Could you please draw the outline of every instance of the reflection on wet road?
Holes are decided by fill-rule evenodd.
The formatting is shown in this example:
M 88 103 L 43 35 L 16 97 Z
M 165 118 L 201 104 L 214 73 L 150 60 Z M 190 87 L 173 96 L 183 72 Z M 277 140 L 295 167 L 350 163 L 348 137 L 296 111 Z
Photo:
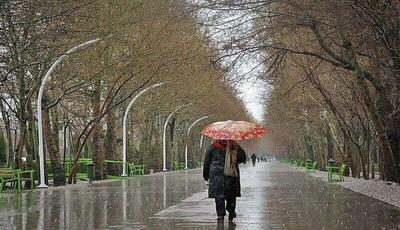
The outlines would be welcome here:
M 380 228 L 393 229 L 400 226 L 400 213 L 399 209 L 387 204 L 351 191 L 334 184 L 327 184 L 317 179 L 278 163 L 260 163 L 256 167 L 242 166 L 242 197 L 238 198 L 237 207 L 238 216 L 234 224 L 217 225 L 213 200 L 207 198 L 206 186 L 201 175 L 201 170 L 193 170 L 138 177 L 125 180 L 87 185 L 86 184 L 24 193 L 20 196 L 13 194 L 0 194 L 0 229 L 142 229 L 315 229 L 382 229 Z

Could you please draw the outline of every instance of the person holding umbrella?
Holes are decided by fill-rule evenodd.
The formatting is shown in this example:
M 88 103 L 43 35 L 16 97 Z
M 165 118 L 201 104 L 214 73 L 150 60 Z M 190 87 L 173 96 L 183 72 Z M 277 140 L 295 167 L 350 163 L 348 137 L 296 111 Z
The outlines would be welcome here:
M 235 207 L 236 209 L 236 198 L 241 196 L 239 164 L 246 162 L 246 155 L 244 151 L 235 140 L 245 140 L 261 136 L 266 133 L 266 129 L 258 125 L 242 121 L 227 121 L 223 122 L 216 122 L 204 128 L 201 133 L 214 139 L 214 141 L 208 149 L 205 155 L 203 171 L 203 176 L 204 180 L 208 181 L 209 186 L 208 193 L 209 198 L 214 198 L 215 200 L 217 216 L 217 223 L 223 223 L 227 210 L 229 213 L 229 221 L 231 222 L 236 216 Z
M 217 218 L 217 222 L 223 222 L 227 210 L 229 213 L 229 221 L 232 221 L 236 216 L 235 207 L 236 209 L 236 197 L 240 197 L 240 176 L 238 164 L 246 162 L 246 155 L 244 151 L 236 142 L 229 140 L 216 140 L 211 145 L 205 155 L 203 171 L 203 177 L 209 184 L 208 196 L 215 199 Z M 224 205 L 226 200 L 226 206 Z

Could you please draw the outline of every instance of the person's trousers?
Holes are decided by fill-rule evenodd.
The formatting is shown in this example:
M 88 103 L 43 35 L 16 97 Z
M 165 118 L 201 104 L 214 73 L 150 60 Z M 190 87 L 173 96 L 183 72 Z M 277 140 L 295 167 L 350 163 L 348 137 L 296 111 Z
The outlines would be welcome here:
M 229 212 L 229 213 L 233 213 L 235 212 L 236 204 L 236 197 L 227 197 L 223 198 L 215 198 L 216 209 L 218 217 L 219 216 L 225 216 L 226 214 L 225 210 Z M 225 205 L 225 199 L 226 201 L 226 208 Z

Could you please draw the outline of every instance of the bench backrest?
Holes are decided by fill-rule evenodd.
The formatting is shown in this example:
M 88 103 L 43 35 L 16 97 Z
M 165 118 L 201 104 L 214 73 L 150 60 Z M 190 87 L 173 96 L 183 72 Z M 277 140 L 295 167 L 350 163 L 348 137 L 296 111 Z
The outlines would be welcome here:
M 145 167 L 145 165 L 139 165 L 133 164 L 129 164 L 130 167 L 136 169 L 140 169 Z
M 339 173 L 344 173 L 346 166 L 346 164 L 342 164 L 339 171 L 341 172 Z
M 7 168 L 0 168 L 0 177 L 4 177 L 8 178 L 15 177 L 15 171 L 13 169 Z

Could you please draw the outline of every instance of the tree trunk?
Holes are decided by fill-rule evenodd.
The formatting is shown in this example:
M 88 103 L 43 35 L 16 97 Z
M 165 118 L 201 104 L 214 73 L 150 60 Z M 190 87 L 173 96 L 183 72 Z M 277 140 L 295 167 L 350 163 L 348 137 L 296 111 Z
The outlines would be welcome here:
M 387 180 L 399 182 L 400 180 L 399 175 L 400 177 L 400 155 L 399 150 L 400 152 L 400 146 L 398 133 L 399 131 L 397 116 L 392 116 L 394 109 L 386 92 L 378 91 L 377 92 L 379 96 L 377 103 L 377 108 L 379 112 L 384 128 L 384 132 L 386 133 L 388 144 L 389 142 L 390 149 L 393 155 L 393 159 L 394 169 L 390 161 L 387 163 L 387 167 L 391 170 L 390 174 L 394 174 L 393 170 L 396 170 L 397 179 L 396 181 L 394 176 L 388 176 Z
M 169 152 L 167 147 L 167 157 L 168 155 L 172 156 L 172 152 L 174 148 L 174 141 L 175 129 L 176 119 L 174 118 L 173 117 L 169 123 L 169 147 L 170 145 Z M 171 159 L 171 162 L 173 162 L 173 159 L 169 158 Z M 168 144 L 167 145 L 168 147 Z M 171 154 L 168 154 L 169 153 Z
M 101 122 L 98 122 L 93 129 L 92 134 L 92 158 L 93 162 L 95 165 L 95 179 L 97 180 L 101 180 L 105 179 L 104 175 L 105 165 L 105 161 L 104 163 L 105 157 L 104 150 L 101 141 L 102 129 Z M 101 115 L 101 85 L 100 81 L 99 81 L 94 84 L 94 90 L 92 94 L 91 101 L 93 113 L 94 118 L 95 117 L 100 117 Z
M 2 128 L 0 128 L 0 167 L 3 167 L 7 162 L 6 146 L 6 142 L 4 136 L 4 132 Z
M 388 123 L 384 124 L 381 119 L 382 117 L 385 118 L 385 116 L 379 113 L 379 111 L 375 103 L 372 98 L 367 84 L 365 80 L 359 72 L 358 77 L 358 82 L 364 92 L 363 94 L 365 103 L 366 103 L 368 109 L 371 114 L 371 118 L 375 126 L 375 130 L 376 130 L 382 157 L 383 163 L 383 170 L 385 179 L 391 181 L 398 182 L 399 180 L 396 164 L 396 160 L 391 148 L 392 143 L 394 148 L 396 145 L 391 127 L 388 127 Z M 385 100 L 381 97 L 385 97 L 383 92 L 376 91 L 380 96 L 380 100 Z
M 157 133 L 154 136 L 154 152 L 150 155 L 152 164 L 151 163 L 151 168 L 148 169 L 153 169 L 157 171 L 161 171 L 162 169 L 162 155 L 160 137 L 164 136 L 163 135 L 163 126 L 161 121 L 159 124 L 158 122 L 157 129 L 161 131 Z
M 351 168 L 352 176 L 354 177 L 356 173 L 354 172 L 357 171 L 356 167 L 353 162 L 353 159 L 351 151 L 351 142 L 350 138 L 345 130 L 342 130 L 343 134 L 343 155 L 345 158 L 344 160 L 347 165 L 350 166 L 347 168 Z M 350 174 L 349 170 L 346 170 L 345 173 L 346 177 L 347 176 Z
M 109 111 L 106 117 L 106 121 L 107 127 L 104 143 L 104 147 L 106 159 L 111 160 L 120 160 L 116 149 L 117 145 L 116 133 L 115 124 L 115 118 L 114 111 Z M 122 173 L 119 166 L 115 164 L 111 164 L 107 165 L 107 174 L 116 175 L 121 175 Z
M 370 179 L 369 178 L 369 174 L 368 176 L 367 171 L 364 157 L 362 153 L 362 149 L 361 146 L 356 146 L 358 155 L 359 155 L 360 159 L 360 164 L 363 175 L 363 178 L 366 180 Z
M 33 162 L 33 160 L 36 160 L 36 147 L 35 143 L 37 143 L 36 132 L 35 119 L 34 121 L 32 106 L 30 102 L 29 102 L 27 106 L 27 112 L 28 110 L 27 116 L 28 126 L 26 138 L 27 138 L 26 144 L 27 156 L 27 168 L 31 169 L 32 168 L 34 167 Z
M 311 143 L 311 139 L 309 135 L 307 134 L 306 133 L 305 140 L 304 139 L 306 146 L 306 153 L 307 159 L 305 159 L 305 160 L 309 159 L 313 161 L 314 161 L 314 158 L 313 147 Z
M 398 142 L 395 128 L 396 128 L 395 124 L 391 118 L 386 115 L 390 114 L 388 112 L 394 112 L 390 109 L 392 108 L 385 85 L 370 73 L 366 71 L 364 71 L 357 60 L 355 52 L 349 42 L 346 48 L 347 54 L 350 63 L 357 78 L 357 82 L 363 92 L 363 98 L 369 112 L 376 131 L 381 152 L 381 156 L 383 161 L 383 170 L 385 179 L 390 181 L 399 182 L 399 175 L 397 162 L 398 162 L 396 155 L 398 152 Z M 378 106 L 374 101 L 366 79 L 367 75 L 369 79 L 375 79 L 374 87 L 378 96 Z
M 147 141 L 147 151 L 143 152 L 142 155 L 143 159 L 142 164 L 148 165 L 152 165 L 150 163 L 154 162 L 154 158 L 151 158 L 152 153 L 155 151 L 154 146 L 152 143 L 153 141 L 153 137 L 157 135 L 156 130 L 156 121 L 155 123 L 156 118 L 156 114 L 154 112 L 154 114 L 150 122 L 151 122 L 151 126 L 149 131 L 149 135 Z
M 326 129 L 327 151 L 327 159 L 325 160 L 333 159 L 334 155 L 334 146 L 331 130 L 329 125 L 326 125 Z
M 16 168 L 21 169 L 23 169 L 23 166 L 22 157 L 25 144 L 26 130 L 26 122 L 22 121 L 20 121 L 20 128 L 19 139 L 16 151 Z
M 64 170 L 60 161 L 60 154 L 56 145 L 59 144 L 55 142 L 55 140 L 51 126 L 50 121 L 49 112 L 47 108 L 48 103 L 46 99 L 44 97 L 43 102 L 42 112 L 43 120 L 43 132 L 46 145 L 50 158 L 53 174 L 53 182 L 54 186 L 61 186 L 66 184 L 65 175 Z
M 25 79 L 24 68 L 20 67 L 17 72 L 16 76 L 18 88 L 18 98 L 19 96 L 18 113 L 19 125 L 20 131 L 18 147 L 17 146 L 16 164 L 17 168 L 18 168 L 22 169 L 23 167 L 22 157 L 26 139 L 26 133 L 27 129 L 26 124 L 27 119 L 26 114 L 27 93 Z M 16 63 L 19 63 L 19 60 L 16 60 Z M 16 58 L 17 59 L 19 58 L 19 54 Z
M 7 167 L 9 167 L 13 168 L 14 166 L 14 151 L 12 137 L 10 122 L 10 119 L 3 105 L 2 100 L 1 98 L 0 101 L 0 107 L 1 113 L 5 128 L 6 133 L 7 147 Z
M 37 164 L 34 164 L 34 160 L 36 160 L 38 151 L 36 147 L 36 143 L 38 143 L 37 137 L 36 134 L 37 132 L 36 127 L 35 120 L 33 116 L 34 114 L 32 108 L 32 104 L 28 101 L 27 108 L 27 122 L 28 128 L 27 126 L 26 141 L 26 146 L 27 156 L 26 160 L 27 164 L 27 169 L 34 169 L 37 176 L 39 173 L 39 171 L 37 167 L 36 168 Z M 25 183 L 25 186 L 28 190 L 29 186 L 29 183 Z
M 379 156 L 379 169 L 380 175 L 379 179 L 381 180 L 385 180 L 385 176 L 384 169 L 383 161 L 381 151 L 380 149 Z
M 376 156 L 376 152 L 377 151 L 373 150 L 371 158 L 372 158 L 371 161 L 371 175 L 372 179 L 375 179 L 375 170 Z
M 59 142 L 60 144 L 59 135 L 60 128 L 59 125 L 59 115 L 57 109 L 53 109 L 51 115 L 51 122 L 52 132 L 55 144 L 55 148 L 56 147 L 58 152 L 60 152 L 60 147 Z

